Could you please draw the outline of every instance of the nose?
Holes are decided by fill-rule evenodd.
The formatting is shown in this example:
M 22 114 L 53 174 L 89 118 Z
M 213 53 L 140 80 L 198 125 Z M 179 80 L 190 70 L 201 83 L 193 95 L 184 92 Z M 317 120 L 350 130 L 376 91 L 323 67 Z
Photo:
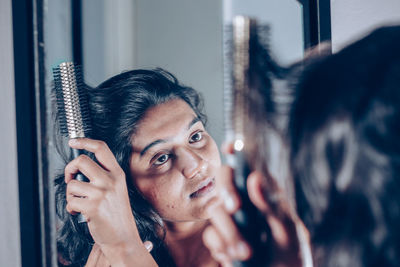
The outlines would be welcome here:
M 178 157 L 178 165 L 181 170 L 183 175 L 187 178 L 189 179 L 194 178 L 197 174 L 201 172 L 207 168 L 207 161 L 203 159 L 203 157 L 197 153 L 198 152 L 192 150 L 189 148 L 179 148 L 177 152 L 176 150 L 176 154 Z

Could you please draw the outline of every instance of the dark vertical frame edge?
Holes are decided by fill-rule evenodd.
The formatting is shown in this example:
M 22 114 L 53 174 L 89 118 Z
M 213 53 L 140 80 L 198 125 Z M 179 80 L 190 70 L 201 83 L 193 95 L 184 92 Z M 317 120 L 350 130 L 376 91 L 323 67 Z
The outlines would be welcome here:
M 21 263 L 23 267 L 26 266 L 36 267 L 41 265 L 40 250 L 40 227 L 38 191 L 37 175 L 38 171 L 37 165 L 36 128 L 35 107 L 34 80 L 33 27 L 33 1 L 25 0 L 13 0 L 12 5 L 13 27 L 14 61 L 16 116 L 17 148 L 19 195 L 20 221 L 21 253 Z
M 47 111 L 49 107 L 46 106 L 46 102 L 47 95 L 46 90 L 45 75 L 46 71 L 45 64 L 44 25 L 44 0 L 33 0 L 33 16 L 34 32 L 33 39 L 34 47 L 35 103 L 37 147 L 38 167 L 38 193 L 40 213 L 41 241 L 41 258 L 43 267 L 57 266 L 56 228 L 55 201 L 55 196 L 53 180 L 49 175 L 48 144 L 49 137 L 47 127 Z
M 82 74 L 83 72 L 83 48 L 82 25 L 82 1 L 80 0 L 73 0 L 71 1 L 72 31 L 72 46 L 73 60 L 76 65 L 80 65 L 82 69 Z
M 12 0 L 14 59 L 16 115 L 18 174 L 19 188 L 20 227 L 21 247 L 21 262 L 22 266 L 34 267 L 39 266 L 55 266 L 56 262 L 55 227 L 55 207 L 52 194 L 53 184 L 48 175 L 47 144 L 45 92 L 44 42 L 43 33 L 43 0 Z
M 303 14 L 303 25 L 304 45 L 304 49 L 306 50 L 326 41 L 331 41 L 331 0 L 297 0 L 302 4 Z
M 318 0 L 319 4 L 318 8 L 319 16 L 319 41 L 320 43 L 326 41 L 331 41 L 332 38 L 331 33 L 331 0 Z

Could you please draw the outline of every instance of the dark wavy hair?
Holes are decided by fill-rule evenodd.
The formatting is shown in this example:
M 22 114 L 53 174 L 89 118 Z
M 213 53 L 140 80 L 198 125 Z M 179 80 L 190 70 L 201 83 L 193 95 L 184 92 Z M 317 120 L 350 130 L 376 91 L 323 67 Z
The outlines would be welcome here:
M 317 266 L 400 266 L 400 80 L 400 26 L 382 28 L 339 52 L 312 65 L 303 73 L 299 84 L 296 88 L 296 95 L 290 117 L 291 162 L 298 213 L 310 232 L 314 261 Z
M 400 134 L 400 26 L 380 28 L 368 36 L 333 55 L 314 56 L 285 69 L 276 66 L 267 49 L 257 49 L 250 47 L 250 64 L 248 76 L 250 91 L 248 97 L 249 102 L 248 123 L 245 128 L 247 155 L 252 167 L 266 173 L 278 174 L 277 182 L 283 186 L 298 214 L 309 230 L 315 266 L 352 266 L 400 266 L 400 144 L 399 140 Z M 274 183 L 268 175 L 265 196 L 273 210 L 279 215 L 279 204 L 274 199 Z M 289 173 L 293 179 L 285 179 L 285 173 Z M 275 149 L 280 143 L 283 148 Z M 283 151 L 281 159 L 278 152 Z M 274 172 L 277 165 L 279 170 Z
M 165 233 L 161 218 L 133 184 L 129 168 L 129 160 L 132 150 L 131 139 L 146 112 L 151 108 L 174 99 L 181 99 L 189 105 L 204 124 L 206 123 L 206 118 L 203 112 L 203 102 L 200 96 L 194 89 L 181 85 L 173 75 L 162 69 L 154 70 L 136 70 L 125 72 L 113 77 L 94 88 L 88 88 L 89 107 L 93 130 L 91 138 L 105 141 L 108 145 L 125 173 L 129 194 L 132 209 L 140 235 L 143 241 L 148 240 L 153 242 L 153 249 L 151 253 L 159 266 L 171 266 L 175 265 L 163 241 L 164 236 L 160 236 L 160 228 Z M 55 179 L 57 212 L 60 221 L 60 226 L 58 230 L 57 243 L 60 260 L 70 266 L 84 266 L 90 253 L 93 242 L 86 224 L 77 223 L 75 216 L 71 216 L 66 210 L 66 185 L 62 174 Z

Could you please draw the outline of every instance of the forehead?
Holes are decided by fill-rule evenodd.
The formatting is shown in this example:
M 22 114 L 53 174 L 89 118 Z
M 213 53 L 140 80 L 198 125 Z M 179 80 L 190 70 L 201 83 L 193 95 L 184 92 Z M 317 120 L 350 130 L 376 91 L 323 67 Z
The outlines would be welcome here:
M 142 120 L 140 121 L 132 140 L 133 145 L 139 147 L 144 144 L 159 139 L 164 139 L 168 137 L 172 137 L 182 130 L 183 126 L 185 129 L 191 121 L 197 116 L 193 110 L 185 101 L 178 99 L 174 99 L 151 108 L 146 113 Z

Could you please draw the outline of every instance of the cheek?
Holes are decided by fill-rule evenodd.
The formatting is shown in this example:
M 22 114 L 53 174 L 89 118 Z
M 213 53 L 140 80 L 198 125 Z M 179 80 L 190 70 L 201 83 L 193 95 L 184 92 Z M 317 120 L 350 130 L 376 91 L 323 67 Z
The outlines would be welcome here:
M 219 167 L 221 166 L 221 160 L 219 151 L 215 141 L 212 140 L 209 145 L 207 149 L 207 156 L 209 160 L 209 162 L 212 166 Z
M 180 187 L 177 182 L 172 182 L 173 179 L 169 177 L 164 177 L 162 178 L 148 179 L 145 181 L 141 181 L 140 179 L 136 182 L 136 186 L 143 195 L 152 205 L 163 218 L 165 216 L 168 217 L 168 212 L 178 209 L 180 204 L 184 201 L 180 198 L 181 194 Z M 158 181 L 154 179 L 159 179 Z

